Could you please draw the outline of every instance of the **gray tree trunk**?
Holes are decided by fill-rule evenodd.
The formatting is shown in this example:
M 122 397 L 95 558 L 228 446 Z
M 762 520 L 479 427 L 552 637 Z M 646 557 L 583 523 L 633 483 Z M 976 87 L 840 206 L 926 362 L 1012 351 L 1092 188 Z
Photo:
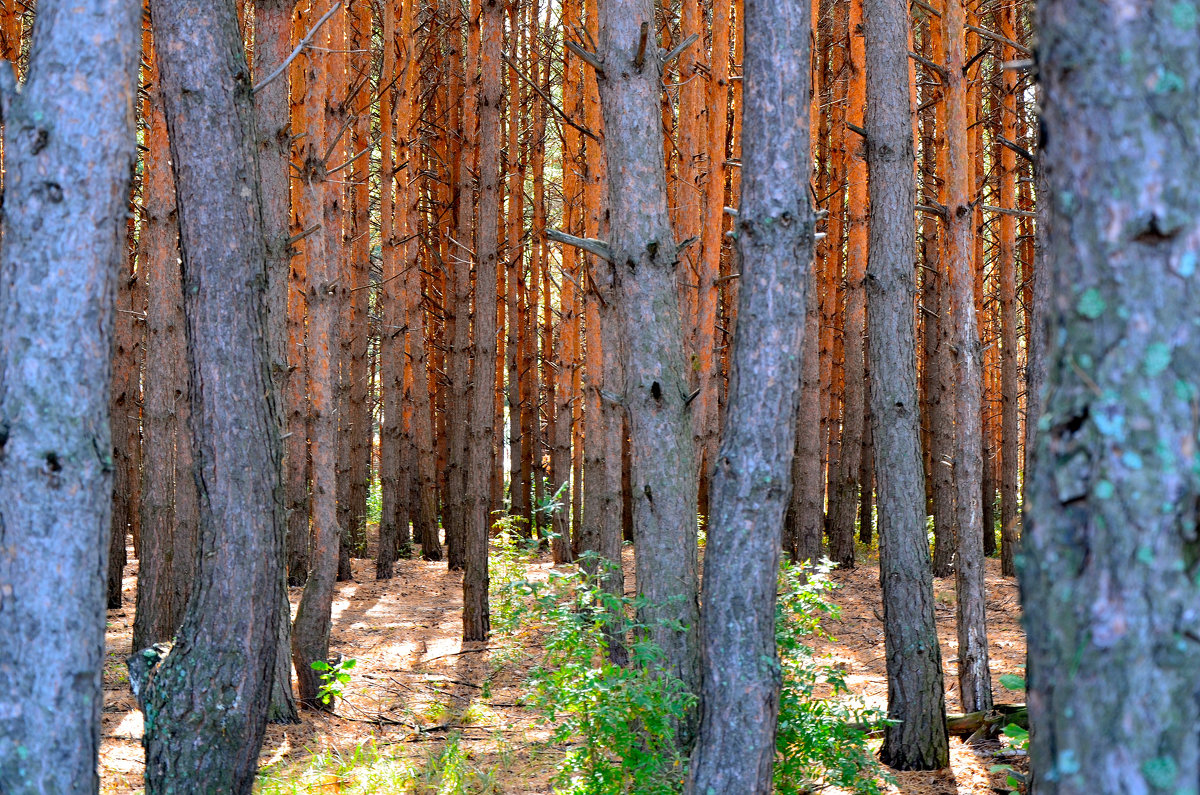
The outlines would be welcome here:
M 1200 246 L 1200 195 L 1193 184 L 1200 165 L 1200 33 L 1194 8 L 1142 2 L 1120 7 L 1084 0 L 1047 0 L 1038 6 L 1040 78 L 1044 92 L 1042 156 L 1049 192 L 1050 245 L 1046 252 L 1048 287 L 1045 399 L 1025 504 L 1023 549 L 1017 560 L 1029 641 L 1028 700 L 1033 733 L 1030 751 L 1034 793 L 1173 793 L 1194 791 L 1200 781 L 1200 629 L 1197 522 L 1200 475 L 1196 469 L 1197 409 L 1200 395 L 1200 303 L 1195 275 Z
M 0 98 L 5 128 L 4 244 L 0 264 L 0 548 L 0 670 L 6 683 L 0 696 L 0 789 L 9 794 L 96 792 L 105 637 L 106 571 L 110 540 L 113 464 L 109 422 L 113 317 L 117 278 L 125 252 L 126 211 L 135 153 L 134 119 L 140 46 L 140 4 L 126 0 L 41 0 L 34 29 L 27 80 L 18 95 L 10 64 L 1 62 Z
M 949 765 L 940 649 L 936 632 L 930 559 L 925 523 L 925 497 L 920 444 L 913 312 L 915 285 L 912 257 L 915 241 L 912 116 L 908 85 L 908 8 L 904 0 L 864 0 L 867 83 L 866 129 L 871 214 L 867 282 L 872 436 L 875 448 L 880 557 L 888 683 L 888 716 L 899 722 L 885 729 L 882 761 L 898 769 L 935 769 Z
M 599 54 L 605 68 L 598 81 L 605 135 L 609 196 L 610 247 L 618 309 L 620 346 L 625 366 L 624 401 L 629 417 L 632 461 L 633 510 L 638 589 L 650 604 L 641 617 L 655 643 L 665 652 L 666 669 L 694 693 L 699 690 L 698 582 L 695 453 L 687 401 L 689 392 L 676 280 L 678 260 L 667 203 L 661 112 L 663 53 L 655 44 L 655 17 L 653 0 L 607 0 L 599 6 Z M 695 716 L 690 715 L 679 728 L 682 746 L 689 747 L 694 734 Z
M 810 149 L 809 106 L 811 7 L 809 0 L 746 0 L 745 25 L 742 198 L 736 226 L 741 278 L 726 420 L 712 481 L 710 525 L 706 555 L 701 631 L 704 657 L 699 736 L 692 759 L 688 792 L 770 794 L 781 681 L 775 638 L 775 612 L 781 533 L 790 495 L 799 391 L 793 387 L 801 379 L 815 222 L 809 196 Z
M 146 699 L 146 792 L 250 792 L 267 716 L 277 643 L 284 534 L 279 437 L 266 334 L 265 292 L 268 280 L 255 153 L 256 139 L 251 85 L 234 3 L 193 0 L 154 0 L 151 5 L 159 54 L 160 83 L 167 117 L 178 204 L 191 381 L 191 419 L 200 510 L 198 576 L 175 646 L 150 684 Z

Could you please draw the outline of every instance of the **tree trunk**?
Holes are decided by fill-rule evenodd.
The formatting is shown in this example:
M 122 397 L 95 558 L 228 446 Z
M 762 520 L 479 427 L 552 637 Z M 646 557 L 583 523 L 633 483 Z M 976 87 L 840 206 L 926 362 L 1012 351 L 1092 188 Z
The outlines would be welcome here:
M 1193 186 L 1200 155 L 1195 145 L 1200 81 L 1200 34 L 1193 10 L 1168 12 L 1147 2 L 1119 9 L 1085 0 L 1050 0 L 1038 6 L 1040 75 L 1043 91 L 1043 162 L 1049 187 L 1048 312 L 1046 401 L 1033 457 L 1019 568 L 1028 631 L 1032 788 L 1036 793 L 1165 793 L 1192 790 L 1200 778 L 1198 602 L 1196 516 L 1200 479 L 1194 466 L 1200 386 L 1200 313 L 1194 276 L 1200 240 L 1200 198 Z
M 976 317 L 972 255 L 973 215 L 970 207 L 966 93 L 964 70 L 965 18 L 963 0 L 946 0 L 943 20 L 947 38 L 946 132 L 948 157 L 946 162 L 948 262 L 955 384 L 955 432 L 954 465 L 957 536 L 955 565 L 960 695 L 965 712 L 989 709 L 993 700 L 988 666 L 982 532 L 982 456 L 980 344 Z
M 288 328 L 290 183 L 289 74 L 287 69 L 255 95 L 259 171 L 262 194 L 263 229 L 267 252 L 267 341 L 272 380 L 275 391 L 276 423 L 282 436 L 286 423 L 283 396 L 287 391 L 292 374 L 288 366 Z M 260 79 L 273 73 L 290 53 L 291 22 L 296 0 L 257 0 L 254 9 L 255 76 Z M 292 691 L 290 646 L 291 614 L 286 585 L 287 571 L 284 565 L 278 574 L 284 581 L 279 608 L 279 628 L 273 686 L 268 716 L 272 723 L 298 723 L 299 719 Z M 287 467 L 281 465 L 280 478 L 284 476 Z
M 684 687 L 695 693 L 699 686 L 698 573 L 696 538 L 696 472 L 687 400 L 689 392 L 676 285 L 677 254 L 668 213 L 659 106 L 663 52 L 641 34 L 654 25 L 654 9 L 651 0 L 612 0 L 599 5 L 599 55 L 606 67 L 598 85 L 606 137 L 611 257 L 620 325 L 620 346 L 626 368 L 624 399 L 630 422 L 638 588 L 649 604 L 641 617 L 655 643 L 664 651 L 666 671 L 682 680 Z M 691 745 L 695 716 L 689 714 L 678 729 L 683 748 Z M 676 629 L 665 625 L 664 621 L 678 622 Z
M 481 77 L 478 95 L 479 147 L 479 195 L 476 243 L 477 256 L 474 319 L 474 369 L 471 396 L 465 498 L 463 605 L 463 641 L 485 641 L 491 631 L 488 597 L 488 541 L 490 526 L 490 480 L 495 429 L 492 405 L 496 369 L 496 290 L 500 212 L 500 104 L 503 97 L 501 78 L 501 47 L 504 24 L 500 0 L 483 0 L 480 18 L 481 52 Z
M 1019 510 L 1017 505 L 1019 451 L 1017 314 L 1016 309 L 1017 274 L 1016 269 L 1016 217 L 1006 213 L 999 217 L 999 270 L 1002 338 L 1001 343 L 1002 454 L 1001 469 L 1001 553 L 1002 573 L 1006 576 L 1015 576 L 1014 562 Z M 1017 74 L 1012 70 L 1004 70 L 1000 133 L 1009 141 L 1016 141 Z M 1000 207 L 1006 209 L 1016 209 L 1017 154 L 1005 146 L 1000 146 Z M 1007 5 L 998 10 L 1000 35 L 1015 41 L 1014 10 Z M 1016 59 L 1016 53 L 1010 46 L 1004 49 L 1004 60 Z
M 885 729 L 882 761 L 897 769 L 936 769 L 949 765 L 940 649 L 936 631 L 929 553 L 925 525 L 923 474 L 919 436 L 913 309 L 915 287 L 912 263 L 914 244 L 914 156 L 908 70 L 908 7 L 899 0 L 865 0 L 863 9 L 867 75 L 865 120 L 871 213 L 867 280 L 871 383 L 871 418 L 876 457 L 876 486 L 879 509 L 880 564 L 888 681 L 888 717 L 898 721 Z
M 1 62 L 5 135 L 5 198 L 0 285 L 0 534 L 6 552 L 0 558 L 0 665 L 7 682 L 0 700 L 0 782 L 11 793 L 83 793 L 96 792 L 105 637 L 106 568 L 111 535 L 113 464 L 109 423 L 114 296 L 125 248 L 127 202 L 135 155 L 135 118 L 140 27 L 140 4 L 107 0 L 41 0 L 26 82 L 17 94 L 10 65 Z
M 386 0 L 382 6 L 382 49 L 381 93 L 379 101 L 380 129 L 380 202 L 381 275 L 377 297 L 383 324 L 380 336 L 380 388 L 382 407 L 379 474 L 382 503 L 375 577 L 380 580 L 392 578 L 400 529 L 399 525 L 406 512 L 404 506 L 409 495 L 402 490 L 404 416 L 404 397 L 405 303 L 403 275 L 399 267 L 394 200 L 396 162 L 393 153 L 393 135 L 397 90 L 390 82 L 403 80 L 403 75 L 397 69 L 397 48 L 401 45 L 395 27 L 396 1 Z M 409 134 L 406 128 L 400 132 L 402 138 Z
M 205 791 L 249 793 L 255 776 L 270 695 L 278 629 L 284 528 L 279 486 L 280 447 L 265 327 L 267 271 L 255 154 L 256 140 L 250 80 L 233 5 L 181 0 L 152 0 L 161 80 L 179 208 L 185 304 L 191 371 L 191 423 L 200 496 L 198 568 L 195 587 L 174 647 L 146 694 L 146 792 Z
M 810 149 L 808 92 L 811 22 L 808 0 L 746 0 L 745 118 L 750 140 L 744 139 L 743 192 L 736 228 L 741 267 L 739 330 L 734 346 L 726 424 L 713 479 L 710 528 L 706 554 L 701 634 L 704 654 L 700 731 L 690 770 L 689 792 L 771 793 L 780 680 L 775 640 L 775 609 L 781 531 L 790 491 L 798 391 L 787 386 L 800 380 L 809 284 L 804 277 L 811 267 L 815 222 L 809 196 Z
M 792 490 L 789 510 L 785 523 L 784 545 L 794 563 L 817 562 L 822 558 L 821 542 L 824 521 L 823 500 L 824 483 L 821 474 L 820 433 L 819 337 L 820 319 L 816 267 L 816 262 L 800 277 L 806 281 L 806 327 L 802 352 L 801 397 L 797 405 L 795 448 L 792 467 Z
M 864 346 L 866 300 L 864 282 L 867 264 L 867 179 L 865 153 L 860 137 L 848 129 L 845 136 L 848 148 L 846 178 L 848 184 L 845 313 L 843 332 L 844 403 L 840 451 L 834 492 L 830 497 L 830 557 L 842 567 L 854 567 L 855 516 L 858 509 L 864 426 Z M 850 87 L 846 122 L 861 128 L 865 98 L 865 77 L 863 43 L 860 29 L 862 14 L 861 0 L 850 0 L 849 20 Z
M 311 441 L 313 526 L 312 562 L 293 626 L 292 655 L 302 704 L 315 708 L 333 708 L 316 700 L 321 681 L 311 663 L 328 660 L 333 590 L 337 576 L 342 539 L 336 506 L 337 480 L 338 419 L 336 355 L 339 348 L 339 310 L 335 283 L 339 277 L 336 237 L 340 237 L 339 199 L 330 193 L 340 193 L 340 185 L 330 183 L 323 155 L 335 149 L 333 138 L 339 131 L 323 113 L 310 116 L 308 132 L 311 140 L 300 176 L 307 192 L 306 205 L 312 213 L 323 212 L 323 227 L 307 239 L 308 297 L 309 310 L 307 360 L 310 379 L 309 398 L 312 421 Z M 310 55 L 311 85 L 316 87 L 316 108 L 327 107 L 335 98 L 330 95 L 335 85 L 329 70 L 336 67 L 328 53 L 320 51 Z M 316 38 L 320 47 L 330 47 L 332 17 Z M 338 10 L 334 17 L 346 12 Z
M 370 218 L 370 151 L 373 147 L 371 129 L 373 99 L 370 78 L 373 69 L 372 40 L 372 8 L 370 0 L 353 0 L 346 9 L 348 32 L 345 45 L 349 53 L 346 83 L 348 95 L 343 99 L 352 115 L 348 155 L 331 166 L 337 168 L 353 158 L 353 164 L 347 171 L 351 185 L 348 190 L 350 202 L 344 262 L 348 272 L 344 310 L 348 322 L 344 328 L 343 375 L 347 382 L 346 414 L 342 420 L 347 438 L 346 476 L 348 480 L 345 527 L 354 557 L 367 557 L 365 520 L 368 485 L 371 478 L 371 457 L 374 423 L 368 404 L 368 357 L 369 351 L 368 314 L 370 256 L 372 237 Z
M 122 607 L 123 572 L 127 562 L 127 541 L 133 517 L 141 509 L 134 497 L 139 493 L 134 487 L 138 478 L 138 447 L 129 442 L 138 438 L 138 388 L 141 378 L 139 355 L 141 331 L 139 318 L 142 308 L 135 303 L 140 274 L 133 271 L 134 258 L 130 257 L 122 265 L 116 286 L 117 311 L 114 317 L 113 348 L 113 381 L 110 407 L 113 454 L 113 505 L 107 581 L 107 607 L 114 610 Z
M 446 320 L 449 347 L 447 369 L 447 454 L 445 503 L 443 507 L 443 519 L 446 529 L 449 569 L 456 570 L 465 568 L 466 498 L 468 435 L 471 414 L 469 401 L 471 268 L 479 248 L 476 240 L 474 163 L 470 159 L 481 139 L 477 130 L 479 98 L 480 0 L 470 0 L 466 29 L 467 52 L 464 60 L 464 90 L 457 106 L 461 111 L 459 153 L 467 162 L 460 165 L 457 186 L 457 233 L 450 252 L 450 267 L 452 275 L 452 301 Z
M 287 299 L 288 367 L 290 373 L 283 399 L 286 418 L 284 473 L 287 532 L 287 568 L 289 586 L 301 586 L 307 580 L 311 557 L 311 502 L 309 492 L 311 469 L 309 446 L 308 372 L 306 347 L 307 327 L 308 260 L 316 224 L 315 209 L 308 205 L 310 190 L 298 180 L 292 180 L 292 192 L 296 225 L 292 231 L 297 236 L 305 236 L 298 251 L 289 251 L 290 261 L 289 286 Z M 309 58 L 303 55 L 295 60 L 289 70 L 292 76 L 291 105 L 291 126 L 309 132 L 308 118 L 316 108 L 314 98 L 319 88 L 312 82 Z M 294 19 L 295 39 L 307 35 L 309 24 L 316 21 L 310 7 L 300 4 Z M 297 160 L 302 163 L 313 143 L 310 133 L 299 146 Z
M 197 546 L 197 493 L 189 426 L 189 383 L 176 201 L 169 156 L 167 123 L 156 78 L 147 100 L 147 129 L 143 198 L 146 216 L 144 274 L 149 299 L 146 310 L 147 330 L 143 409 L 142 553 L 139 564 L 136 612 L 133 629 L 133 651 L 139 651 L 157 642 L 170 641 L 182 622 L 195 577 Z M 156 68 L 153 49 L 146 57 L 150 69 Z
M 953 331 L 952 278 L 947 228 L 932 218 L 937 243 L 928 251 L 935 257 L 936 272 L 925 271 L 934 282 L 933 348 L 926 350 L 928 368 L 931 436 L 932 506 L 935 539 L 933 562 L 934 577 L 947 577 L 953 573 L 958 523 L 956 504 L 954 457 L 956 432 L 951 335 Z M 947 115 L 946 86 L 941 85 L 935 107 L 932 143 L 936 158 L 936 172 L 933 176 L 939 205 L 945 206 L 949 200 Z M 935 63 L 946 64 L 947 50 L 945 25 L 939 20 L 930 21 L 930 55 Z

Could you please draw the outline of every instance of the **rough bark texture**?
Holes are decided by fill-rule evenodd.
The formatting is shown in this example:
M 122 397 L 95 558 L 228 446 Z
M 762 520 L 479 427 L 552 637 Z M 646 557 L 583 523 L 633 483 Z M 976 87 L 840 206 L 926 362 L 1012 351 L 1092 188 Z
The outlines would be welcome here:
M 288 320 L 287 315 L 290 249 L 289 245 L 290 185 L 289 72 L 285 71 L 255 95 L 256 122 L 264 236 L 267 252 L 267 342 L 271 376 L 275 391 L 276 423 L 283 435 L 286 422 L 283 398 L 292 374 L 288 366 Z M 289 56 L 291 24 L 295 0 L 256 0 L 254 14 L 255 77 L 261 79 L 272 73 Z M 281 566 L 279 576 L 285 580 L 279 607 L 280 619 L 269 719 L 278 724 L 299 722 L 292 692 L 290 646 L 291 611 L 286 592 L 286 566 Z M 281 464 L 281 482 L 286 468 Z
M 393 153 L 393 134 L 397 89 L 392 87 L 382 90 L 379 102 L 380 124 L 380 227 L 382 272 L 377 296 L 383 323 L 379 342 L 382 415 L 379 436 L 379 473 L 382 505 L 379 526 L 379 544 L 376 563 L 376 579 L 392 578 L 400 520 L 404 518 L 407 495 L 402 492 L 403 404 L 405 305 L 401 299 L 404 286 L 398 264 L 394 204 L 395 173 L 396 165 Z M 398 78 L 396 52 L 398 45 L 395 28 L 395 2 L 387 0 L 382 8 L 382 65 L 381 80 L 384 86 Z
M 926 276 L 933 288 L 926 291 L 927 326 L 925 356 L 928 401 L 929 405 L 931 493 L 935 540 L 932 566 L 934 577 L 946 577 L 953 573 L 957 529 L 954 458 L 955 431 L 953 379 L 953 364 L 951 358 L 952 309 L 950 299 L 951 284 L 946 228 L 934 214 L 927 213 L 927 233 L 931 238 L 928 253 Z M 949 181 L 944 177 L 948 156 L 946 88 L 939 86 L 940 101 L 936 101 L 933 116 L 933 135 L 923 148 L 923 154 L 928 153 L 928 165 L 936 167 L 936 173 L 931 176 L 937 186 L 936 194 L 938 203 L 944 206 L 948 200 Z M 947 50 L 944 26 L 938 19 L 929 23 L 930 54 L 935 63 L 945 63 Z
M 802 277 L 806 282 L 806 328 L 802 353 L 801 396 L 797 406 L 795 449 L 792 467 L 792 489 L 789 510 L 785 520 L 784 546 L 793 562 L 818 561 L 821 557 L 821 539 L 824 520 L 820 446 L 819 330 L 820 320 L 815 262 Z
M 301 244 L 303 250 L 290 252 L 289 290 L 287 295 L 288 365 L 291 374 L 283 397 L 286 425 L 284 482 L 287 531 L 287 561 L 288 585 L 302 586 L 307 578 L 310 561 L 310 507 L 309 487 L 310 465 L 308 447 L 308 376 L 306 348 L 307 322 L 307 264 L 314 210 L 308 207 L 308 188 L 298 180 L 294 180 L 292 190 L 296 225 L 291 231 L 297 235 L 310 234 Z M 308 129 L 308 117 L 311 103 L 307 98 L 310 93 L 317 94 L 311 82 L 308 58 L 301 55 L 291 66 L 292 86 L 290 99 L 292 124 L 298 129 Z M 312 10 L 302 3 L 294 17 L 295 39 L 307 35 Z M 303 163 L 304 153 L 312 145 L 311 132 L 299 147 L 299 161 Z
M 944 20 L 947 33 L 947 161 L 948 265 L 951 287 L 951 312 L 955 384 L 955 436 L 954 457 L 955 501 L 958 530 L 955 563 L 960 698 L 966 712 L 990 709 L 992 699 L 986 632 L 982 511 L 983 440 L 981 422 L 982 379 L 972 260 L 973 216 L 970 206 L 967 109 L 964 71 L 965 19 L 963 0 L 946 0 Z
M 771 792 L 780 681 L 775 639 L 775 608 L 782 525 L 790 494 L 798 391 L 793 387 L 801 377 L 807 303 L 815 221 L 810 203 L 808 177 L 810 170 L 809 95 L 810 0 L 746 0 L 745 81 L 742 196 L 736 227 L 741 266 L 737 335 L 734 344 L 726 422 L 712 483 L 710 525 L 706 554 L 701 633 L 704 657 L 699 735 L 690 770 L 689 791 L 702 794 Z
M 95 793 L 105 642 L 106 565 L 111 533 L 112 471 L 109 419 L 113 319 L 117 278 L 125 250 L 126 212 L 135 141 L 133 125 L 140 46 L 140 4 L 123 0 L 41 0 L 26 83 L 16 95 L 10 64 L 1 62 L 5 143 L 4 243 L 0 269 L 0 544 L 0 672 L 7 684 L 0 696 L 0 787 L 7 793 Z
M 157 80 L 147 99 L 147 151 L 144 161 L 145 253 L 142 276 L 149 292 L 146 313 L 147 332 L 143 406 L 142 540 L 132 646 L 135 652 L 157 642 L 170 641 L 182 622 L 195 575 L 197 540 L 197 496 L 189 425 L 189 382 L 176 200 L 168 149 L 167 126 Z M 156 67 L 152 52 L 146 57 L 151 69 Z
M 191 791 L 249 792 L 255 776 L 276 658 L 284 532 L 279 476 L 280 445 L 265 333 L 267 272 L 255 155 L 256 139 L 250 77 L 243 53 L 234 4 L 178 0 L 152 0 L 162 91 L 167 118 L 179 212 L 191 378 L 191 404 L 200 510 L 198 570 L 192 597 L 172 651 L 151 683 L 146 702 L 146 781 L 148 793 Z
M 1148 1 L 1119 6 L 1082 0 L 1049 0 L 1039 5 L 1039 73 L 1044 91 L 1043 162 L 1049 187 L 1051 238 L 1044 275 L 1051 278 L 1045 404 L 1033 459 L 1019 568 L 1029 645 L 1029 711 L 1032 727 L 1031 761 L 1034 793 L 1173 793 L 1194 790 L 1200 778 L 1200 687 L 1195 673 L 1200 662 L 1196 518 L 1200 481 L 1196 467 L 1197 400 L 1200 395 L 1196 262 L 1200 249 L 1200 198 L 1193 185 L 1200 158 L 1195 142 L 1200 134 L 1200 34 L 1194 7 Z
M 903 0 L 865 0 L 863 9 L 867 76 L 866 128 L 871 214 L 867 279 L 870 350 L 872 432 L 875 446 L 879 516 L 880 564 L 888 681 L 888 716 L 899 723 L 886 729 L 882 755 L 884 762 L 898 769 L 933 769 L 947 766 L 949 759 L 940 650 L 936 633 L 930 561 L 925 525 L 923 474 L 918 423 L 913 307 L 915 287 L 912 260 L 915 232 L 912 116 L 908 87 L 908 10 Z
M 307 301 L 309 309 L 307 360 L 309 375 L 309 402 L 312 425 L 311 433 L 313 529 L 312 562 L 293 626 L 292 655 L 301 703 L 316 708 L 324 706 L 316 700 L 321 681 L 311 664 L 328 658 L 332 597 L 338 570 L 339 552 L 343 546 L 336 505 L 338 420 L 336 353 L 339 349 L 339 311 L 335 284 L 339 276 L 336 239 L 340 234 L 339 218 L 329 205 L 341 205 L 328 194 L 340 192 L 340 186 L 330 183 L 323 155 L 333 150 L 332 139 L 339 129 L 330 126 L 324 113 L 311 116 L 308 131 L 313 143 L 307 149 L 301 177 L 305 187 L 307 207 L 315 214 L 324 208 L 324 224 L 321 231 L 309 237 L 306 252 L 308 275 Z M 313 76 L 311 84 L 317 87 L 318 108 L 329 106 L 332 85 L 327 71 L 333 66 L 324 52 L 311 57 Z M 331 39 L 327 27 L 318 36 L 319 46 L 328 47 Z
M 451 301 L 446 318 L 446 340 L 448 344 L 446 372 L 446 487 L 443 493 L 443 522 L 446 532 L 448 566 L 451 570 L 464 569 L 465 563 L 467 453 L 470 404 L 469 368 L 470 364 L 471 292 L 471 270 L 474 252 L 478 250 L 475 240 L 475 164 L 468 159 L 476 151 L 478 110 L 480 29 L 480 0 L 470 0 L 466 23 L 467 51 L 463 59 L 465 76 L 461 98 L 456 107 L 461 109 L 459 152 L 468 161 L 459 165 L 457 191 L 457 228 L 447 264 L 451 273 L 452 295 L 448 291 L 447 300 Z
M 654 641 L 664 651 L 667 669 L 695 693 L 699 686 L 698 573 L 696 538 L 696 466 L 687 399 L 689 393 L 676 282 L 677 257 L 667 204 L 660 107 L 662 52 L 650 39 L 639 61 L 642 26 L 654 29 L 654 4 L 648 0 L 612 0 L 599 5 L 599 47 L 605 70 L 598 83 L 607 147 L 610 220 L 610 247 L 620 324 L 619 339 L 626 366 L 623 397 L 629 417 L 632 456 L 633 506 L 638 588 L 651 604 L 642 617 Z M 679 729 L 682 743 L 690 746 L 695 718 L 690 715 Z M 663 621 L 678 622 L 677 629 L 664 625 Z
M 141 307 L 137 305 L 139 275 L 133 271 L 133 257 L 129 257 L 121 266 L 116 287 L 117 312 L 114 318 L 113 347 L 113 380 L 110 406 L 113 455 L 113 505 L 107 583 L 107 608 L 118 609 L 122 606 L 122 579 L 127 559 L 127 538 L 139 510 L 136 498 L 140 491 L 137 487 L 141 444 L 130 444 L 139 437 L 135 430 L 139 418 L 138 395 L 141 376 L 140 368 L 142 328 Z
M 500 0 L 482 0 L 481 21 L 481 77 L 478 96 L 480 190 L 476 239 L 477 252 L 473 350 L 474 364 L 471 393 L 464 518 L 463 641 L 486 641 L 490 631 L 490 616 L 488 602 L 488 538 L 490 526 L 490 488 L 495 430 L 495 415 L 493 411 L 493 387 L 496 376 L 496 293 L 500 207 L 500 160 L 501 46 L 504 25 Z
M 829 535 L 832 561 L 844 567 L 854 567 L 855 520 L 859 499 L 858 491 L 862 456 L 864 415 L 864 347 L 866 299 L 864 285 L 868 240 L 867 172 L 864 148 L 860 136 L 847 131 L 848 146 L 846 176 L 848 185 L 845 314 L 842 338 L 844 383 L 841 445 L 835 478 L 831 478 L 835 488 L 830 497 Z M 862 127 L 865 93 L 865 77 L 863 41 L 860 29 L 862 18 L 861 0 L 851 0 L 849 7 L 850 90 L 846 113 L 848 123 Z
M 1002 213 L 999 219 L 1000 310 L 1002 331 L 1001 346 L 1002 451 L 1001 456 L 1001 550 L 1002 572 L 1005 576 L 1015 576 L 1015 550 L 1018 532 L 1017 524 L 1019 513 L 1017 501 L 1020 439 L 1018 412 L 1018 360 L 1016 294 L 1017 287 L 1016 250 L 1016 217 Z M 1004 70 L 1000 133 L 1009 141 L 1016 140 L 1017 73 L 1013 70 Z M 1016 153 L 1002 145 L 1000 153 L 1000 207 L 1007 209 L 1016 209 L 1016 188 L 1017 174 Z M 1010 39 L 1015 39 L 1013 7 L 1005 6 L 998 13 L 1000 21 L 999 32 Z M 1017 53 L 1007 46 L 1004 51 L 1005 60 L 1015 59 Z

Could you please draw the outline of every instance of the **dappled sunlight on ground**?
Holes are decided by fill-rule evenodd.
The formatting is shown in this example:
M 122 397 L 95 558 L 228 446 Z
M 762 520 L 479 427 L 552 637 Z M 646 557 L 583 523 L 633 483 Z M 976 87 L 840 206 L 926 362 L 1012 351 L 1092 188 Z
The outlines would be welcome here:
M 548 730 L 517 703 L 525 674 L 536 661 L 537 648 L 511 648 L 501 664 L 494 645 L 461 643 L 461 572 L 448 572 L 444 562 L 399 560 L 392 581 L 375 581 L 373 560 L 353 560 L 354 581 L 336 585 L 330 652 L 358 660 L 335 714 L 304 710 L 300 726 L 269 726 L 260 761 L 263 793 L 550 793 L 548 781 L 564 749 L 547 746 Z M 831 597 L 842 609 L 841 619 L 826 626 L 836 640 L 815 642 L 818 655 L 828 655 L 845 673 L 849 687 L 871 707 L 887 706 L 880 596 L 876 560 L 865 560 L 856 570 L 831 575 L 842 586 Z M 136 561 L 125 571 L 125 608 L 108 612 L 108 652 L 104 674 L 105 700 L 101 757 L 101 793 L 140 793 L 143 767 L 141 718 L 129 689 L 124 659 L 130 652 Z M 1016 582 L 999 576 L 999 560 L 987 560 L 988 610 L 992 673 L 998 702 L 1022 702 L 1025 694 L 1005 691 L 998 682 L 1000 674 L 1023 674 L 1025 643 L 1020 628 Z M 972 748 L 952 737 L 952 770 L 938 772 L 897 774 L 898 792 L 926 795 L 989 793 L 1003 785 L 1003 775 L 989 773 L 997 743 Z M 950 712 L 958 712 L 953 577 L 934 582 Z M 546 557 L 526 569 L 530 580 L 545 580 L 553 567 Z M 627 595 L 635 592 L 633 555 L 626 546 L 624 562 Z M 301 588 L 289 591 L 294 610 Z

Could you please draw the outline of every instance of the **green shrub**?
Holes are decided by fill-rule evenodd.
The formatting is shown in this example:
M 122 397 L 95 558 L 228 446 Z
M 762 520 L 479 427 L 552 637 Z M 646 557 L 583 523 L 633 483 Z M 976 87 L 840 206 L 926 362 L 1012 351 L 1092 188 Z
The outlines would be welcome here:
M 531 548 L 502 525 L 492 560 L 494 627 L 504 646 L 512 647 L 534 635 L 544 652 L 528 676 L 524 702 L 552 728 L 551 742 L 568 748 L 553 782 L 557 792 L 572 795 L 668 795 L 682 791 L 688 761 L 675 746 L 675 725 L 696 700 L 678 680 L 661 673 L 661 650 L 644 639 L 646 629 L 629 619 L 645 601 L 609 594 L 583 571 L 550 572 L 548 583 L 532 583 L 522 577 L 532 557 Z M 774 785 L 780 795 L 807 793 L 834 787 L 868 795 L 880 795 L 887 780 L 868 743 L 867 731 L 886 723 L 883 715 L 847 698 L 848 689 L 841 670 L 817 660 L 807 640 L 825 636 L 821 621 L 838 616 L 838 608 L 828 601 L 830 563 L 805 572 L 785 563 L 781 570 L 775 627 L 783 674 Z M 633 638 L 630 665 L 616 666 L 607 659 L 606 627 L 619 626 L 621 635 Z
M 868 744 L 867 733 L 862 727 L 881 727 L 887 722 L 884 715 L 846 697 L 849 693 L 842 671 L 832 665 L 818 661 L 806 640 L 815 637 L 829 637 L 821 628 L 822 619 L 837 619 L 840 609 L 826 599 L 835 585 L 827 577 L 832 565 L 827 561 L 805 572 L 801 567 L 784 562 L 779 575 L 779 594 L 776 610 L 776 636 L 783 676 L 776 743 L 777 757 L 774 773 L 776 791 L 782 795 L 808 793 L 835 786 L 857 793 L 879 795 L 888 779 Z
M 542 658 L 529 674 L 524 701 L 552 730 L 551 743 L 569 745 L 552 783 L 558 792 L 574 795 L 612 795 L 618 793 L 668 795 L 681 791 L 687 761 L 675 746 L 675 725 L 695 701 L 679 680 L 661 672 L 661 653 L 654 644 L 641 640 L 643 628 L 626 617 L 645 604 L 640 600 L 610 595 L 582 571 L 551 572 L 548 583 L 514 582 L 507 587 L 515 603 L 523 606 L 508 627 L 533 626 L 541 631 Z M 614 664 L 607 659 L 606 628 L 616 626 L 620 635 L 632 634 L 631 663 L 625 668 Z

